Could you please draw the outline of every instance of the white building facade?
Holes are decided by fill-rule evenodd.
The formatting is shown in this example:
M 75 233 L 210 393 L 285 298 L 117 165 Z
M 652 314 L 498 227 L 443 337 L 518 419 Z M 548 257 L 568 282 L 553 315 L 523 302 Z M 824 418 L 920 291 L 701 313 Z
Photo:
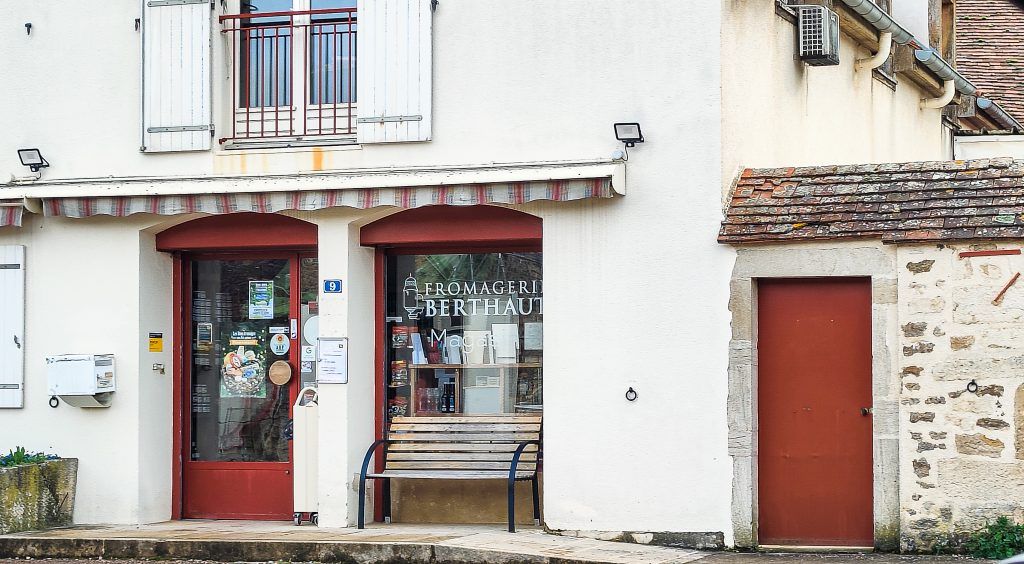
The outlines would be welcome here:
M 25 32 L 0 37 L 7 91 L 0 109 L 0 203 L 0 247 L 16 254 L 7 284 L 25 288 L 23 301 L 5 292 L 4 315 L 19 344 L 0 335 L 12 393 L 0 415 L 0 443 L 80 458 L 76 523 L 143 523 L 182 518 L 283 518 L 290 514 L 292 457 L 286 427 L 301 387 L 323 376 L 317 343 L 348 339 L 347 383 L 319 383 L 319 525 L 348 526 L 356 521 L 356 478 L 366 450 L 394 415 L 543 413 L 543 524 L 554 531 L 651 532 L 659 542 L 708 546 L 753 545 L 749 434 L 730 424 L 730 284 L 736 251 L 715 242 L 726 193 L 742 167 L 949 158 L 952 138 L 939 108 L 922 108 L 921 100 L 941 95 L 941 87 L 853 68 L 878 47 L 844 33 L 838 67 L 809 68 L 794 58 L 794 13 L 775 2 L 486 2 L 466 0 L 266 1 L 120 0 L 101 10 L 75 2 L 58 8 L 20 0 L 3 7 L 4 20 L 25 23 Z M 442 488 L 411 483 L 394 485 L 395 521 L 492 522 L 503 519 L 503 484 Z M 46 358 L 70 353 L 115 355 L 117 387 L 106 408 L 51 407 Z M 623 154 L 612 125 L 639 122 L 645 140 Z M 49 165 L 31 174 L 18 160 L 18 149 L 38 149 Z M 292 379 L 279 384 L 269 377 L 275 361 L 289 365 Z M 455 394 L 452 407 L 426 390 Z

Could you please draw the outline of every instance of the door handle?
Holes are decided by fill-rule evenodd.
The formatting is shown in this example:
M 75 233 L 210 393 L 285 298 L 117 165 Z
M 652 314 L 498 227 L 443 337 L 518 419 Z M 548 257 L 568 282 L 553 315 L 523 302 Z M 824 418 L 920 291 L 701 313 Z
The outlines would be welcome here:
M 868 416 L 873 414 L 873 407 L 862 407 L 860 411 L 861 411 L 862 416 Z

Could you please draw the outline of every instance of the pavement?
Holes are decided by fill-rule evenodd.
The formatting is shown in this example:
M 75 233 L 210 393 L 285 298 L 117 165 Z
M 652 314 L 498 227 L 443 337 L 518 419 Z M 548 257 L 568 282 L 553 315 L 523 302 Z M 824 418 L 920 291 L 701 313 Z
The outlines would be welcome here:
M 0 535 L 0 562 L 21 562 L 26 558 L 58 564 L 103 560 L 123 564 L 156 560 L 194 564 L 209 562 L 342 562 L 356 564 L 514 563 L 547 564 L 685 564 L 696 562 L 703 564 L 972 564 L 986 561 L 944 556 L 913 556 L 886 554 L 810 554 L 711 552 L 553 535 L 536 528 L 522 528 L 516 533 L 507 533 L 500 525 L 436 525 L 376 524 L 362 530 L 351 528 L 321 528 L 272 522 L 242 521 L 195 521 L 189 520 L 134 526 L 80 526 L 42 531 Z

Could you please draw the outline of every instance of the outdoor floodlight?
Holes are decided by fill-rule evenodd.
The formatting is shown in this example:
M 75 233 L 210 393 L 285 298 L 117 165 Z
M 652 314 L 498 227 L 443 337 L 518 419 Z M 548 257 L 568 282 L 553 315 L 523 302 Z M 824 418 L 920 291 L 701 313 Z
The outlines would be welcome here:
M 37 172 L 42 168 L 49 167 L 49 164 L 41 154 L 40 150 L 35 148 L 31 149 L 18 149 L 18 155 L 22 165 L 29 167 L 32 172 Z
M 639 123 L 615 123 L 614 126 L 616 138 L 620 141 L 624 143 L 626 147 L 634 147 L 636 143 L 640 143 L 644 142 Z

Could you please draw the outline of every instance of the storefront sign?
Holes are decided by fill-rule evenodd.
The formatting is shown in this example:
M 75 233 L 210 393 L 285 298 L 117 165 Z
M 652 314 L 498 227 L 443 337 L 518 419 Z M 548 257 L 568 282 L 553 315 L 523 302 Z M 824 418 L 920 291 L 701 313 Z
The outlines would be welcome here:
M 403 307 L 411 320 L 421 317 L 460 317 L 480 315 L 523 316 L 534 314 L 543 314 L 543 293 L 541 280 L 505 280 L 474 282 L 426 283 L 422 285 L 422 293 L 415 277 L 410 275 L 405 281 L 402 294 Z
M 163 333 L 149 333 L 149 352 L 163 352 Z
M 249 281 L 249 318 L 254 320 L 261 319 L 274 319 L 274 285 L 273 281 Z
M 328 338 L 320 337 L 318 348 L 319 354 L 317 376 L 317 383 L 333 383 L 348 384 L 348 338 Z
M 342 293 L 342 280 L 338 279 L 323 280 L 323 293 Z

